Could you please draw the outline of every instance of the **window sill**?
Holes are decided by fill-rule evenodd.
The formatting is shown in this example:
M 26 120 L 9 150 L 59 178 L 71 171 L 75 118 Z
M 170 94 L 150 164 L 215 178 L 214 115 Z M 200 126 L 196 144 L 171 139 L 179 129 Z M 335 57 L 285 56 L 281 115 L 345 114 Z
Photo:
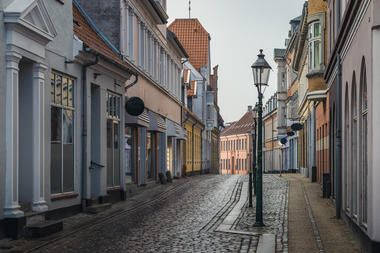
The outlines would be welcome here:
M 313 70 L 309 70 L 309 71 L 306 75 L 306 76 L 308 79 L 320 77 L 323 77 L 324 73 L 324 70 L 322 69 L 315 69 Z
M 51 201 L 57 201 L 67 199 L 72 199 L 77 197 L 78 195 L 78 193 L 72 192 L 66 192 L 68 193 L 64 193 L 52 194 L 51 197 Z

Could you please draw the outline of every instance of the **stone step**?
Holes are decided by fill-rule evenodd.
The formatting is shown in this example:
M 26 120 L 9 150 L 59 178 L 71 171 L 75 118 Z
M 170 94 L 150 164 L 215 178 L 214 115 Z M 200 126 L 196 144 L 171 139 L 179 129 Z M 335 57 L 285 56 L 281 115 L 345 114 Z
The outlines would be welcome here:
M 106 203 L 102 204 L 98 204 L 90 206 L 86 208 L 86 212 L 92 214 L 96 214 L 101 212 L 105 210 L 110 208 L 113 205 L 110 203 Z
M 34 238 L 38 238 L 50 235 L 54 233 L 59 232 L 63 230 L 63 222 L 61 221 L 53 220 L 49 220 L 40 223 L 36 223 L 31 225 L 26 226 L 26 233 L 27 237 Z
M 32 212 L 29 212 L 25 213 L 26 222 L 26 226 L 37 224 L 39 224 L 45 222 L 45 215 L 44 213 Z

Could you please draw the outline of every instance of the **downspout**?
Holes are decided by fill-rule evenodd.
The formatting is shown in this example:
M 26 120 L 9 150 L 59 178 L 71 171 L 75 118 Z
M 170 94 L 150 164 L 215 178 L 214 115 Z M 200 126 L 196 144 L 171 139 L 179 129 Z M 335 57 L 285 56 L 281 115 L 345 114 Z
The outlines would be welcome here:
M 202 174 L 202 169 L 204 169 L 203 166 L 204 166 L 204 162 L 206 159 L 206 157 L 203 157 L 203 148 L 206 148 L 204 147 L 203 147 L 203 143 L 206 143 L 206 145 L 208 140 L 207 131 L 206 134 L 206 140 L 202 140 L 203 134 L 205 130 L 205 127 L 203 127 L 201 131 L 201 151 L 200 149 L 201 155 L 201 166 L 202 166 L 200 170 L 200 174 Z M 202 159 L 204 158 L 205 160 Z M 206 165 L 207 167 L 207 164 Z
M 183 176 L 187 175 L 186 174 L 187 166 L 186 167 L 187 161 L 187 153 L 189 152 L 185 146 L 186 150 L 186 154 L 185 152 L 186 160 L 184 156 L 183 159 L 184 157 L 183 161 L 183 164 L 181 169 L 183 173 L 182 177 Z M 189 118 L 190 117 L 188 113 L 185 113 L 185 119 L 182 121 L 181 122 L 186 131 L 188 130 L 185 128 L 185 124 L 186 122 Z M 184 165 L 186 166 L 185 169 L 185 171 L 183 171 L 183 167 Z M 182 112 L 181 114 L 181 120 L 182 118 Z M 186 139 L 186 143 L 188 140 L 188 139 Z M 187 137 L 189 138 L 189 136 Z
M 341 98 L 342 82 L 342 69 L 340 56 L 338 53 L 337 58 L 338 69 L 337 78 L 337 87 L 335 96 L 336 96 L 337 112 L 338 118 L 337 116 L 337 121 L 336 144 L 336 154 L 335 158 L 336 166 L 336 178 L 335 176 L 336 184 L 335 183 L 336 190 L 336 218 L 339 219 L 341 218 L 342 194 L 342 188 L 341 190 L 342 182 L 342 163 L 341 159 L 342 155 L 342 126 L 341 122 L 342 112 Z
M 85 210 L 87 205 L 85 195 L 84 197 L 85 191 L 85 183 L 87 168 L 86 164 L 87 156 L 87 118 L 86 120 L 87 112 L 86 90 L 87 84 L 87 68 L 94 65 L 98 64 L 99 60 L 99 54 L 95 54 L 95 60 L 91 62 L 87 63 L 82 66 L 82 181 L 82 210 Z M 83 48 L 85 49 L 83 50 L 87 52 L 87 48 Z
M 139 78 L 138 74 L 134 73 L 131 73 L 131 75 L 135 76 L 135 80 L 130 84 L 125 87 L 125 92 L 127 92 L 127 90 L 133 86 L 138 82 Z
M 194 137 L 194 126 L 198 124 L 197 123 L 193 123 L 195 124 L 192 124 L 192 175 L 194 175 L 194 152 L 195 148 Z

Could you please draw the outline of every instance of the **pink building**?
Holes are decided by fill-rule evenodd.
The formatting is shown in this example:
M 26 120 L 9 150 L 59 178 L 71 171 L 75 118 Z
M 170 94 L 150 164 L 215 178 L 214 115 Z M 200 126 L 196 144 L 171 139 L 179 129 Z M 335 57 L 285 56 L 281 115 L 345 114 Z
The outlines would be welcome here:
M 247 112 L 237 121 L 232 123 L 221 133 L 220 140 L 220 174 L 237 174 L 244 175 L 248 174 L 250 169 L 252 165 L 252 134 L 254 130 L 254 113 L 252 110 L 252 106 L 249 106 Z

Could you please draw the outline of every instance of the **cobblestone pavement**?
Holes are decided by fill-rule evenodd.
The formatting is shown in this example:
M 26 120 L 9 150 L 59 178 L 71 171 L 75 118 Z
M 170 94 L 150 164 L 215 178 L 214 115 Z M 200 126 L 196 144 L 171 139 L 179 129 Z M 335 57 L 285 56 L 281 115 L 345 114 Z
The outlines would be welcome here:
M 109 221 L 79 232 L 74 235 L 41 248 L 36 252 L 238 252 L 242 251 L 249 252 L 254 252 L 254 245 L 258 243 L 249 236 L 242 236 L 225 233 L 214 233 L 213 227 L 201 230 L 216 216 L 224 216 L 220 212 L 229 202 L 232 196 L 237 193 L 236 188 L 241 178 L 237 176 L 201 176 L 189 183 L 184 190 L 175 193 L 167 199 L 153 204 L 146 205 L 132 213 L 117 216 Z
M 84 227 L 52 241 L 46 238 L 37 241 L 40 243 L 46 241 L 45 245 L 41 244 L 36 248 L 36 241 L 32 242 L 27 252 L 167 252 L 256 252 L 260 235 L 255 233 L 244 233 L 244 231 L 252 231 L 252 224 L 254 215 L 252 211 L 247 210 L 240 215 L 238 221 L 235 225 L 234 230 L 242 230 L 240 234 L 233 231 L 217 232 L 218 228 L 236 205 L 240 198 L 243 187 L 243 183 L 248 181 L 248 177 L 207 175 L 194 177 L 188 180 L 183 184 L 162 195 L 152 195 L 148 201 L 144 200 L 131 211 L 123 212 L 122 208 L 113 212 L 113 217 L 97 221 L 93 221 L 91 226 Z M 282 243 L 284 237 L 280 234 L 286 235 L 286 231 L 283 227 L 286 220 L 285 208 L 287 201 L 287 183 L 276 176 L 264 176 L 264 201 L 265 209 L 270 206 L 269 212 L 265 212 L 265 221 L 268 227 L 261 232 L 270 233 L 278 233 L 281 244 L 280 249 L 288 247 L 286 242 Z M 89 218 L 87 214 L 80 214 L 64 222 L 66 226 L 79 227 L 80 220 Z M 137 197 L 135 202 L 139 202 Z
M 248 201 L 247 201 L 238 221 L 235 225 L 234 229 L 240 231 L 244 231 L 262 234 L 272 234 L 276 235 L 276 252 L 288 252 L 288 181 L 276 175 L 264 175 L 263 180 L 264 180 L 263 185 L 263 216 L 265 227 L 261 228 L 257 228 L 253 226 L 255 222 L 255 208 L 248 208 Z M 255 207 L 255 196 L 253 199 L 253 207 Z

